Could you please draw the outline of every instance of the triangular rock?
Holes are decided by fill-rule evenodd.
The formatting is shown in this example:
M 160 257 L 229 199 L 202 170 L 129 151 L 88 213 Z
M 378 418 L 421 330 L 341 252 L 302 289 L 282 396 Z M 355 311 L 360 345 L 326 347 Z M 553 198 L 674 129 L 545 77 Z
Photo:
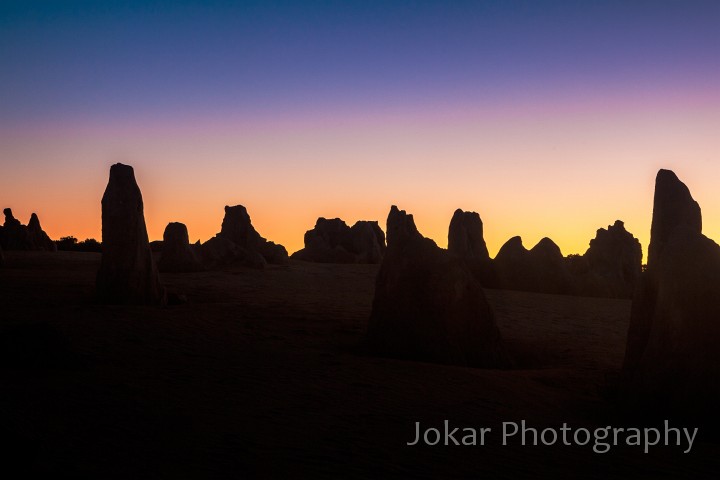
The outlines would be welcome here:
M 32 250 L 53 251 L 57 251 L 57 246 L 43 230 L 40 224 L 38 216 L 33 212 L 27 227 L 28 237 Z

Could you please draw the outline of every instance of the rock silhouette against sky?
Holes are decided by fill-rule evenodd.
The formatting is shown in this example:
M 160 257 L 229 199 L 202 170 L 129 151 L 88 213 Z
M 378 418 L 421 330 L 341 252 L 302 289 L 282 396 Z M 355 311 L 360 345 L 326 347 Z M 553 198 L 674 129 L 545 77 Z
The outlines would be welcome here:
M 495 258 L 494 263 L 498 278 L 499 288 L 543 293 L 560 294 L 576 294 L 576 285 L 565 260 L 558 246 L 549 238 L 543 238 L 532 249 L 528 250 L 524 247 L 521 237 L 517 236 L 507 241 L 501 248 Z
M 220 268 L 224 266 L 238 265 L 253 268 L 264 268 L 267 263 L 284 264 L 288 263 L 288 255 L 286 249 L 281 245 L 268 241 L 259 234 L 252 225 L 250 217 L 245 207 L 241 205 L 235 206 L 225 206 L 225 213 L 220 233 L 203 244 L 199 249 L 201 259 L 206 268 Z
M 486 260 L 490 258 L 486 244 L 483 235 L 483 223 L 478 213 L 474 212 L 466 212 L 458 208 L 454 213 L 450 223 L 448 237 L 448 251 L 463 258 Z
M 720 339 L 720 246 L 702 234 L 702 222 L 700 208 L 687 187 L 670 170 L 659 170 L 656 181 L 648 265 L 634 296 L 625 359 L 623 368 L 627 400 L 634 407 L 663 414 L 673 413 L 709 421 L 714 417 L 720 397 L 720 357 L 718 350 Z
M 161 284 L 149 244 L 145 221 L 142 195 L 136 181 L 132 167 L 118 163 L 111 167 L 109 181 L 102 199 L 102 238 L 103 250 L 101 264 L 97 277 L 96 287 L 98 297 L 103 303 L 120 304 L 165 304 L 167 299 L 165 290 Z
M 167 225 L 163 235 L 163 244 L 161 256 L 158 265 L 158 269 L 162 272 L 192 272 L 202 270 L 202 266 L 189 242 L 189 237 L 187 227 L 182 223 L 172 222 Z
M 328 219 L 319 217 L 313 229 L 306 232 L 304 238 L 305 247 L 292 255 L 293 259 L 322 263 L 381 263 L 385 250 L 385 235 L 376 221 L 358 221 L 351 228 L 340 218 Z
M 56 245 L 42 228 L 38 217 L 36 213 L 32 213 L 27 228 L 30 245 L 32 250 L 53 251 L 57 251 L 57 247 Z
M 42 229 L 37 214 L 32 212 L 28 226 L 22 225 L 20 221 L 14 217 L 11 207 L 4 209 L 5 220 L 3 225 L 0 229 L 0 246 L 8 250 L 57 251 L 57 246 Z
M 258 233 L 253 226 L 249 215 L 245 207 L 241 205 L 231 207 L 225 206 L 225 216 L 222 223 L 221 231 L 218 236 L 225 238 L 250 251 L 260 253 L 267 263 L 278 264 L 287 264 L 288 256 L 286 249 L 281 245 L 276 244 L 267 240 Z
M 464 260 L 468 267 L 484 287 L 497 288 L 498 284 L 496 269 L 492 260 L 489 255 L 483 234 L 483 224 L 478 212 L 466 212 L 458 208 L 451 219 L 448 231 L 448 252 L 453 255 Z
M 576 256 L 569 259 L 569 264 L 578 284 L 580 294 L 588 296 L 596 296 L 618 298 L 632 298 L 634 290 L 642 271 L 642 260 L 643 256 L 641 244 L 631 233 L 627 232 L 622 221 L 617 220 L 614 224 L 597 230 L 596 237 L 590 241 L 590 247 L 583 256 Z
M 467 267 L 463 260 L 438 247 L 432 240 L 423 237 L 416 228 L 413 217 L 393 206 L 387 219 L 387 238 L 388 246 L 377 277 L 372 311 L 368 327 L 368 345 L 376 352 L 387 355 L 433 362 L 484 367 L 505 367 L 509 363 L 494 318 L 493 312 L 486 299 L 481 285 Z

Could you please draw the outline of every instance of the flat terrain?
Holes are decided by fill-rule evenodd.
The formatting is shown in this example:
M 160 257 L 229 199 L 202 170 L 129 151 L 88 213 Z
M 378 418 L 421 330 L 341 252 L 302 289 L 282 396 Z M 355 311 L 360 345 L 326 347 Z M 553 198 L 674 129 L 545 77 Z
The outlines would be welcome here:
M 678 448 L 654 448 L 646 455 L 638 447 L 618 447 L 605 454 L 593 453 L 591 445 L 570 447 L 521 446 L 518 439 L 503 447 L 501 440 L 501 422 L 525 420 L 534 427 L 634 426 L 619 418 L 603 393 L 621 365 L 631 302 L 488 290 L 487 294 L 516 367 L 508 370 L 484 370 L 374 357 L 364 350 L 363 338 L 370 310 L 377 266 L 294 263 L 261 271 L 245 269 L 162 276 L 169 290 L 187 295 L 188 303 L 164 308 L 96 305 L 92 296 L 99 254 L 6 252 L 7 268 L 0 270 L 0 429 L 14 447 L 3 451 L 3 464 L 52 475 L 70 474 L 77 478 L 167 478 L 400 477 L 571 478 L 656 477 L 716 478 L 720 468 L 720 447 L 697 443 L 687 456 Z M 405 446 L 414 438 L 415 422 L 438 428 L 446 418 L 457 427 L 492 427 L 486 446 Z

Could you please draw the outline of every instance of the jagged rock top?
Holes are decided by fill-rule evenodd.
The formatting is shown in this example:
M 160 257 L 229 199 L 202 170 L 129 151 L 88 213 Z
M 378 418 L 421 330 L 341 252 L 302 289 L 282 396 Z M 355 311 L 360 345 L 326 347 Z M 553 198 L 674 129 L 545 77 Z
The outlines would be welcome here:
M 485 259 L 489 259 L 489 255 L 483 235 L 483 223 L 478 213 L 474 212 L 466 212 L 461 209 L 457 209 L 454 213 L 450 223 L 448 235 L 448 251 L 464 258 Z
M 421 240 L 424 238 L 419 232 L 414 222 L 413 215 L 407 213 L 403 210 L 399 210 L 397 206 L 393 205 L 389 213 L 387 220 L 387 240 L 388 248 L 395 248 L 396 245 L 401 245 L 407 241 L 416 240 Z
M 20 221 L 15 218 L 14 216 L 11 208 L 5 208 L 3 211 L 5 217 L 4 224 L 5 227 L 17 226 L 21 225 Z
M 221 230 L 217 237 L 230 242 L 248 251 L 260 254 L 267 263 L 283 264 L 288 262 L 288 258 L 287 251 L 282 245 L 276 244 L 267 240 L 258 233 L 253 226 L 249 215 L 246 208 L 242 205 L 225 206 L 225 215 L 222 223 Z
M 340 218 L 327 219 L 319 216 L 313 229 L 306 231 L 304 238 L 304 248 L 294 253 L 291 257 L 299 260 L 323 263 L 380 263 L 383 257 L 385 249 L 385 235 L 377 221 L 357 221 L 351 228 Z

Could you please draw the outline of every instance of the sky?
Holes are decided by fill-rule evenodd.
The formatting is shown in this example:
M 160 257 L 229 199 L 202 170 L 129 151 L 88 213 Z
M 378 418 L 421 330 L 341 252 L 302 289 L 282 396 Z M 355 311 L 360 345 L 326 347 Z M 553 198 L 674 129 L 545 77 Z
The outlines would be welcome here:
M 6 1 L 0 2 L 0 202 L 24 222 L 36 211 L 49 236 L 101 237 L 100 202 L 112 163 L 132 164 L 143 195 L 150 239 L 160 239 L 167 222 L 186 223 L 192 240 L 206 240 L 219 231 L 225 205 L 245 204 L 259 233 L 296 251 L 318 217 L 384 221 L 393 203 L 413 214 L 420 232 L 446 247 L 448 223 L 456 207 L 480 213 L 491 255 L 511 236 L 521 235 L 528 249 L 547 235 L 567 254 L 584 252 L 597 229 L 621 219 L 646 249 L 649 239 L 654 178 L 658 168 L 672 168 L 689 187 L 704 211 L 704 233 L 720 242 L 720 2 L 714 1 L 376 1 L 233 2 L 227 1 Z

